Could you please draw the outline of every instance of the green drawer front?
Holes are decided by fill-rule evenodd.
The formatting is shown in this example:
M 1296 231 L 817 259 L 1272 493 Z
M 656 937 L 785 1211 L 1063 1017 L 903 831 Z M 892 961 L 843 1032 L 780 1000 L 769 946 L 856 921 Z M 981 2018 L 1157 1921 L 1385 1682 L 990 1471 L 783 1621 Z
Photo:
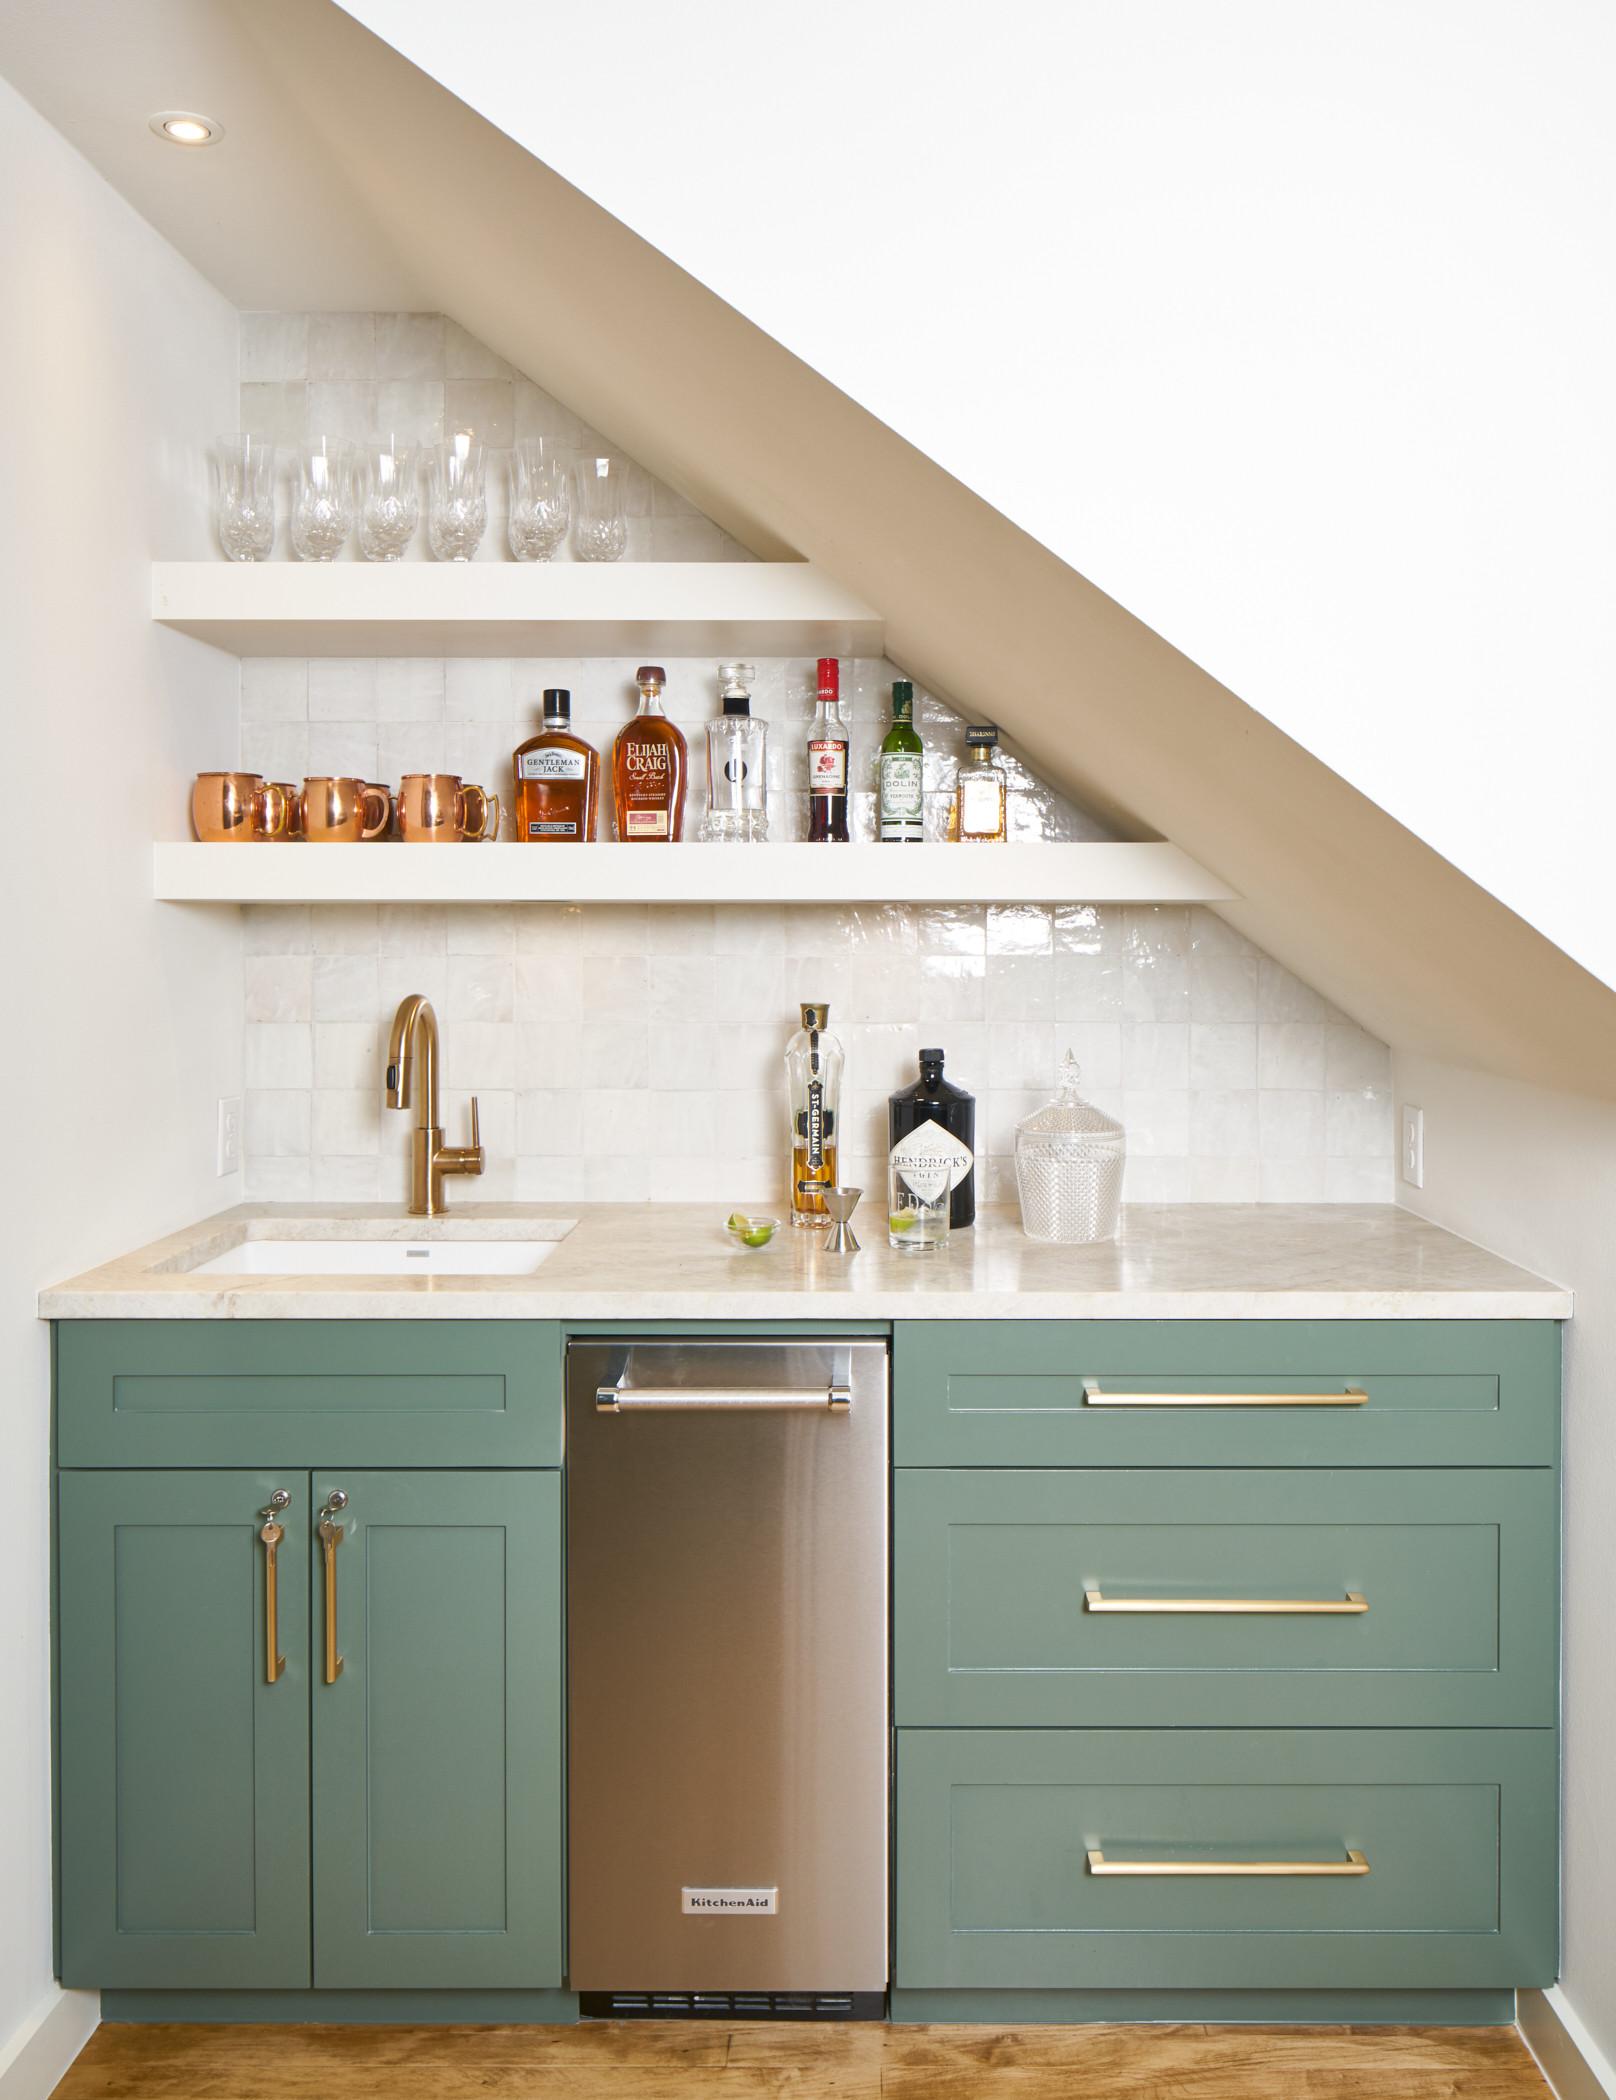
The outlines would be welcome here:
M 894 1449 L 898 1465 L 1549 1465 L 1558 1455 L 1560 1333 L 1553 1322 L 982 1322 L 899 1322 L 894 1339 Z M 1355 1389 L 1367 1395 L 1363 1404 L 1150 1404 L 1129 1394 L 1222 1400 L 1227 1395 L 1345 1396 Z
M 561 1455 L 562 1335 L 553 1322 L 195 1321 L 61 1322 L 56 1339 L 57 1452 L 61 1467 L 219 1465 L 557 1466 Z
M 1556 1768 L 1554 1731 L 908 1731 L 898 1737 L 896 1983 L 902 1987 L 1408 1988 L 1528 1986 L 1551 1982 L 1556 1972 Z M 1342 1864 L 1359 1853 L 1370 1870 L 1361 1876 L 1096 1876 L 1088 1856 L 1097 1851 L 1109 1862 Z
M 895 1485 L 895 1709 L 898 1725 L 1553 1726 L 1556 1716 L 1556 1477 L 1550 1470 L 1202 1471 L 899 1471 Z M 1343 1603 L 1358 1595 L 1369 1607 L 1361 1613 L 1108 1612 L 1095 1603 L 1286 1599 Z

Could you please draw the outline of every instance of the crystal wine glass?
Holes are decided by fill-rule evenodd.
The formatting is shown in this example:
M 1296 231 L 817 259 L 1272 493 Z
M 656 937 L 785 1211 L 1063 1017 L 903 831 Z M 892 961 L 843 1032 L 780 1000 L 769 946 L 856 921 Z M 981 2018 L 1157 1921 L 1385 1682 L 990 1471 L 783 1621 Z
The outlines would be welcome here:
M 624 499 L 629 463 L 614 455 L 602 454 L 579 461 L 576 471 L 576 515 L 573 527 L 573 549 L 579 561 L 608 562 L 619 560 L 625 551 L 627 534 Z
M 260 561 L 270 554 L 274 533 L 274 486 L 275 446 L 253 434 L 239 433 L 219 437 L 217 444 L 217 520 L 221 548 L 228 559 L 238 562 Z
M 462 431 L 434 448 L 429 459 L 429 542 L 435 559 L 462 562 L 472 559 L 486 530 L 487 514 L 484 448 L 473 432 Z
M 552 440 L 539 438 L 515 446 L 511 451 L 508 529 L 511 552 L 518 561 L 549 561 L 565 539 L 571 515 L 569 475 Z
M 419 523 L 420 503 L 415 451 L 388 436 L 366 446 L 362 458 L 358 545 L 366 561 L 397 562 L 404 556 Z
M 355 466 L 352 447 L 343 441 L 321 435 L 305 444 L 298 452 L 296 482 L 291 522 L 292 545 L 301 560 L 326 563 L 333 561 L 346 543 L 353 528 L 355 511 Z

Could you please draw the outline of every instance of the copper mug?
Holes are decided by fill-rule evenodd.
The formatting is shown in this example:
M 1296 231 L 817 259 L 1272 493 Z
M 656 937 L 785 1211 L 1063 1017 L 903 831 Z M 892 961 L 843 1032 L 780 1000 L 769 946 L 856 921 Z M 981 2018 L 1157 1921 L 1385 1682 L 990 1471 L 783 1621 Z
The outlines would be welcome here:
M 445 843 L 486 840 L 497 837 L 500 818 L 499 798 L 453 774 L 404 774 L 396 802 L 401 839 L 410 843 Z
M 350 776 L 310 776 L 304 781 L 301 799 L 302 833 L 311 843 L 370 841 L 384 835 L 392 820 L 392 798 L 387 788 Z
M 284 830 L 275 836 L 285 840 L 300 840 L 305 836 L 303 820 L 303 798 L 300 790 L 295 783 L 281 782 L 266 782 L 266 794 L 271 788 L 277 791 L 286 799 L 286 822 Z
M 256 773 L 214 772 L 198 774 L 192 793 L 191 810 L 196 838 L 207 843 L 251 843 L 290 835 L 295 797 L 281 783 L 269 783 Z

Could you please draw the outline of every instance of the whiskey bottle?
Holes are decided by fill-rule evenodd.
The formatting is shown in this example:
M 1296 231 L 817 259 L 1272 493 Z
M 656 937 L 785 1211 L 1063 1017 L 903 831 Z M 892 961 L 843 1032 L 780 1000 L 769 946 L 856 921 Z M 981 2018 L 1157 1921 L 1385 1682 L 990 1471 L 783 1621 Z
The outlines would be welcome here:
M 569 689 L 545 689 L 543 696 L 543 730 L 520 745 L 513 754 L 517 838 L 523 842 L 589 842 L 595 835 L 599 764 L 595 749 L 571 730 Z
M 893 722 L 881 745 L 879 757 L 878 838 L 883 842 L 922 842 L 924 838 L 923 743 L 912 723 L 913 687 L 909 680 L 899 680 L 892 685 Z
M 829 1006 L 815 1002 L 800 1006 L 801 1027 L 792 1037 L 785 1053 L 792 1156 L 790 1210 L 793 1226 L 814 1227 L 829 1223 L 822 1191 L 837 1186 L 838 1120 L 843 1061 L 842 1045 L 827 1030 Z
M 1007 775 L 995 758 L 999 731 L 989 724 L 966 727 L 967 758 L 958 769 L 956 792 L 949 834 L 961 842 L 978 843 L 1007 842 Z
M 807 741 L 810 816 L 808 837 L 811 842 L 848 842 L 848 743 L 839 709 L 839 661 L 833 657 L 817 660 L 817 696 L 815 716 Z
M 767 839 L 767 723 L 750 715 L 750 688 L 754 673 L 752 665 L 733 663 L 719 666 L 722 713 L 707 724 L 708 807 L 700 832 L 704 839 L 721 842 L 764 843 Z
M 975 1212 L 974 1159 L 975 1097 L 943 1076 L 944 1052 L 939 1048 L 924 1048 L 919 1051 L 920 1080 L 888 1096 L 889 1150 L 898 1156 L 902 1148 L 925 1149 L 928 1163 L 945 1172 L 951 1185 L 950 1228 L 954 1231 L 973 1225 Z
M 619 732 L 613 747 L 614 814 L 619 841 L 669 843 L 681 839 L 688 766 L 687 744 L 683 733 L 664 715 L 662 698 L 666 677 L 661 666 L 640 666 L 635 675 L 640 697 L 637 715 Z

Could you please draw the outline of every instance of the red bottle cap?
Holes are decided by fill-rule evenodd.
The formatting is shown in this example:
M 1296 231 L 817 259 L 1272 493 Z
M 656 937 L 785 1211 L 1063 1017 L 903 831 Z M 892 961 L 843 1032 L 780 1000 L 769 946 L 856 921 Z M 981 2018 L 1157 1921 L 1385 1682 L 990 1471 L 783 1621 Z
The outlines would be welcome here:
M 817 659 L 817 687 L 819 700 L 835 702 L 839 699 L 839 660 L 833 657 Z

